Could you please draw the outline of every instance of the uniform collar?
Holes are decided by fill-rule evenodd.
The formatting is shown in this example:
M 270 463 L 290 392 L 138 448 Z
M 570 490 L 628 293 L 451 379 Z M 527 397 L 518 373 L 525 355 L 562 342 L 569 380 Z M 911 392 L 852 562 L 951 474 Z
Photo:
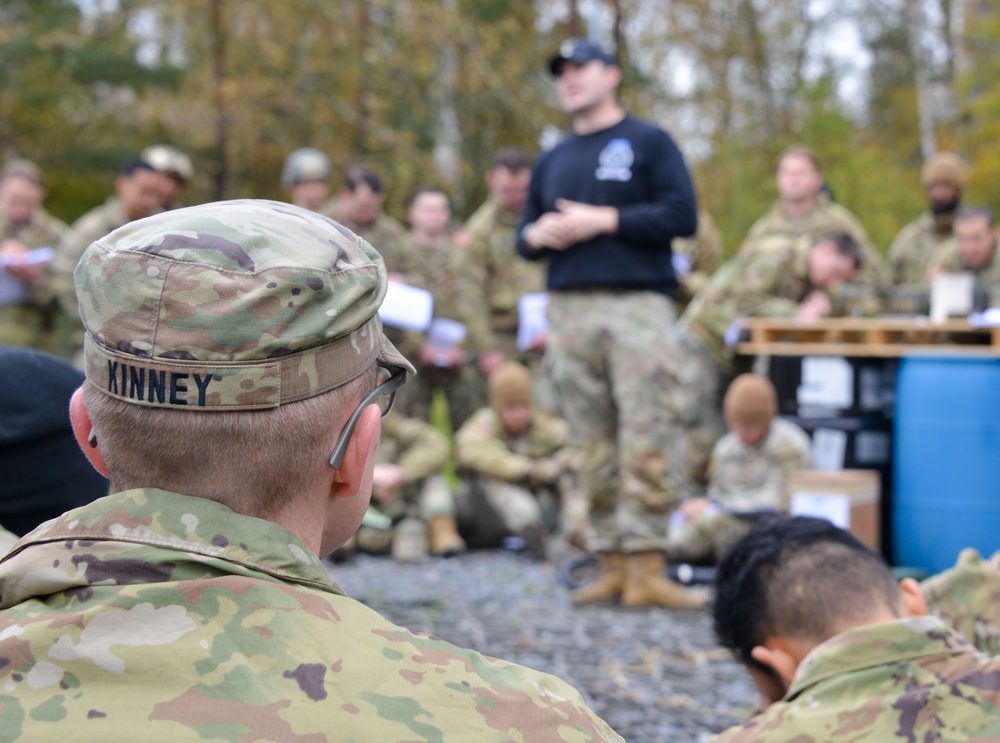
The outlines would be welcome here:
M 20 540 L 15 548 L 0 563 L 0 579 L 12 569 L 19 572 L 32 568 L 36 546 L 64 542 L 69 549 L 92 549 L 99 554 L 101 543 L 129 543 L 172 551 L 162 561 L 183 562 L 185 553 L 198 562 L 222 561 L 235 566 L 234 572 L 259 572 L 281 581 L 292 582 L 335 593 L 344 593 L 331 580 L 321 560 L 295 535 L 275 523 L 240 514 L 217 502 L 150 488 L 129 490 L 107 496 L 43 524 Z M 42 550 L 37 557 L 44 562 L 46 551 Z M 5 603 L 11 598 L 4 593 Z
M 964 637 L 948 627 L 937 616 L 911 617 L 847 630 L 812 649 L 803 660 L 796 672 L 785 699 L 790 701 L 811 687 L 831 677 L 893 662 L 936 656 L 950 656 L 977 652 Z

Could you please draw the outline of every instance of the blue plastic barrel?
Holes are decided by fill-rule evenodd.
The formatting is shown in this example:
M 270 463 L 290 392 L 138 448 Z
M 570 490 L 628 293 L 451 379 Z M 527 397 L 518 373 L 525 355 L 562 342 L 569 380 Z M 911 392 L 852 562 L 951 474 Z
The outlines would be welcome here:
M 902 359 L 897 376 L 894 451 L 894 479 L 892 521 L 894 563 L 937 572 L 953 566 L 961 549 L 973 547 L 986 557 L 1000 549 L 1000 358 L 915 356 Z

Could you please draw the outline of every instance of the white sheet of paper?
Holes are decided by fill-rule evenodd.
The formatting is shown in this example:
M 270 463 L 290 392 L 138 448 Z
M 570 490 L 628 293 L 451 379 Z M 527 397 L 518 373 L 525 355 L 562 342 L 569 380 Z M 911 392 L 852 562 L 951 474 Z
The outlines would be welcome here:
M 379 309 L 379 315 L 384 325 L 406 330 L 425 331 L 430 327 L 433 314 L 433 297 L 430 292 L 395 281 L 389 281 L 383 302 Z
M 849 497 L 845 495 L 808 492 L 794 492 L 791 497 L 790 510 L 792 515 L 799 516 L 809 516 L 824 519 L 843 529 L 848 529 L 850 525 L 850 514 L 851 502 Z
M 29 265 L 50 262 L 55 254 L 51 247 L 41 247 L 22 254 L 13 254 L 5 256 L 0 256 L 0 306 L 6 306 L 24 303 L 28 299 L 29 293 L 27 286 L 19 279 L 6 272 L 6 265 Z
M 837 357 L 813 357 L 807 356 L 802 358 L 801 375 L 801 383 L 797 390 L 797 399 L 800 406 L 812 406 L 836 409 L 845 409 L 850 407 L 853 401 L 853 369 L 845 358 Z
M 843 469 L 847 444 L 848 434 L 844 431 L 826 428 L 816 428 L 813 434 L 812 444 L 814 467 L 821 470 L 834 471 Z
M 549 328 L 546 310 L 550 296 L 546 293 L 532 293 L 521 296 L 518 303 L 518 310 L 519 316 L 518 323 L 517 346 L 519 350 L 530 350 L 533 341 L 538 335 L 546 333 Z
M 467 330 L 465 324 L 458 321 L 445 318 L 435 318 L 431 323 L 428 331 L 427 340 L 431 345 L 444 348 L 457 346 L 462 343 L 466 335 Z
M 972 311 L 975 279 L 972 274 L 962 273 L 940 273 L 932 277 L 931 283 L 930 314 L 932 322 L 944 322 L 949 316 L 956 315 L 966 316 Z

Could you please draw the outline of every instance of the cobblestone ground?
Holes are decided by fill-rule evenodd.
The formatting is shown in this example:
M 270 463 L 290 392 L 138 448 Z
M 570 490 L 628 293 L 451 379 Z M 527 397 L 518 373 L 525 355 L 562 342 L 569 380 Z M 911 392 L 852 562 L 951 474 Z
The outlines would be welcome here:
M 628 610 L 612 607 L 573 608 L 554 567 L 515 552 L 476 552 L 451 559 L 432 559 L 420 565 L 401 565 L 389 559 L 359 555 L 351 562 L 329 566 L 332 577 L 345 591 L 397 623 L 482 652 L 557 675 L 577 687 L 594 710 L 631 743 L 702 743 L 719 731 L 745 718 L 756 699 L 751 683 L 737 663 L 715 644 L 707 612 L 691 614 L 658 609 Z

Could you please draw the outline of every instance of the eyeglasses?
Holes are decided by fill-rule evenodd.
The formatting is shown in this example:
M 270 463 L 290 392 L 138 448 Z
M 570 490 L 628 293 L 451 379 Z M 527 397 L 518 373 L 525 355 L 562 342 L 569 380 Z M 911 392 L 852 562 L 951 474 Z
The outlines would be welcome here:
M 407 380 L 407 371 L 402 368 L 393 368 L 379 367 L 378 371 L 377 384 L 374 390 L 363 399 L 352 413 L 338 439 L 330 457 L 330 465 L 336 469 L 340 467 L 348 444 L 358 421 L 366 408 L 372 404 L 378 404 L 383 417 L 391 411 L 398 390 Z

